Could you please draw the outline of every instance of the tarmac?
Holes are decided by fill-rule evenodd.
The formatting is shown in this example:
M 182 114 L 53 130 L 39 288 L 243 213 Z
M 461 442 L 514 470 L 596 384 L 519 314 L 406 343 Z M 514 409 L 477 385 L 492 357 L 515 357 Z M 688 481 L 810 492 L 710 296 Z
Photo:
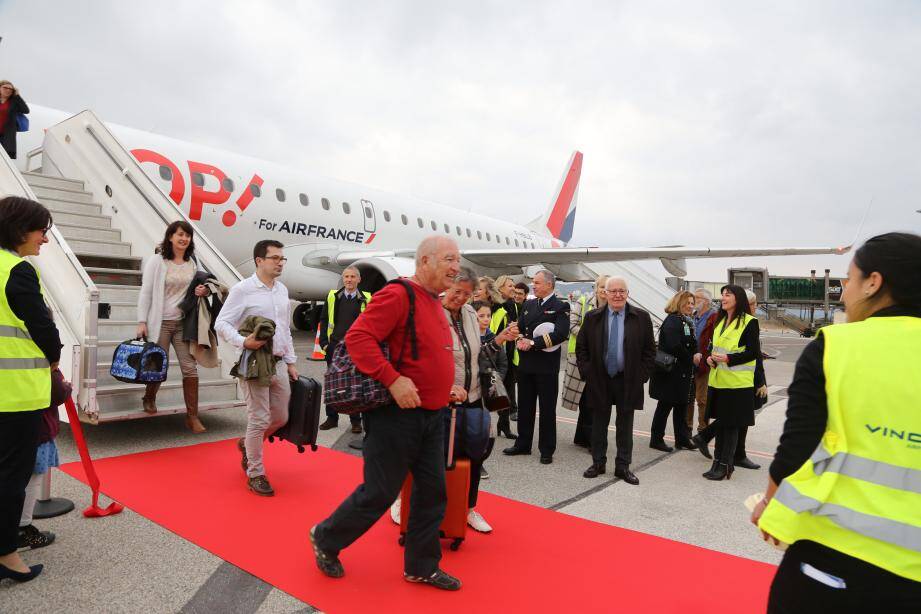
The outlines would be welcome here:
M 748 456 L 763 466 L 757 471 L 738 468 L 729 481 L 709 482 L 700 476 L 711 464 L 696 451 L 665 453 L 648 448 L 648 433 L 656 401 L 648 399 L 635 421 L 633 470 L 642 484 L 632 487 L 608 473 L 594 480 L 581 477 L 592 460 L 585 449 L 572 445 L 576 414 L 558 407 L 558 443 L 553 465 L 539 465 L 538 455 L 506 457 L 500 451 L 511 443 L 501 437 L 485 466 L 491 477 L 481 483 L 481 490 L 569 514 L 747 558 L 777 564 L 780 554 L 762 542 L 743 505 L 745 498 L 766 488 L 769 464 L 783 427 L 787 390 L 798 356 L 808 341 L 792 334 L 768 333 L 761 339 L 766 352 L 777 357 L 765 362 L 770 398 L 748 435 Z M 57 518 L 34 521 L 40 529 L 56 532 L 57 540 L 50 547 L 22 553 L 28 564 L 43 563 L 46 571 L 35 581 L 17 586 L 6 580 L 0 586 L 0 614 L 101 612 L 283 614 L 317 610 L 127 509 L 117 516 L 100 519 L 84 519 L 78 510 Z M 201 416 L 208 432 L 196 437 L 185 428 L 183 416 L 163 416 L 84 428 L 94 459 L 239 437 L 247 423 L 243 410 L 210 411 Z M 81 510 L 89 501 L 89 488 L 59 471 L 53 471 L 53 496 L 72 499 Z M 356 454 L 347 444 L 354 439 L 346 419 L 340 419 L 338 429 L 320 432 L 319 444 Z M 65 425 L 58 439 L 62 462 L 79 460 L 69 430 Z M 298 371 L 321 380 L 326 363 L 307 361 L 301 356 Z M 295 334 L 296 347 L 312 349 L 313 339 L 308 333 Z M 614 434 L 609 431 L 609 456 L 613 456 Z M 706 574 L 705 569 L 688 569 L 689 574 Z M 394 570 L 394 582 L 399 581 L 399 570 Z M 304 558 L 313 556 L 305 546 Z

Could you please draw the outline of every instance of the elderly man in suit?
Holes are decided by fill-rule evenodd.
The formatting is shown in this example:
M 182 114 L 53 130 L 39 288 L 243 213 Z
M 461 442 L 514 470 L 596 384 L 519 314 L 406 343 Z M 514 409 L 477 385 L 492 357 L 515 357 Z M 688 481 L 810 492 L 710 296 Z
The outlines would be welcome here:
M 608 447 L 607 428 L 611 418 L 612 406 L 616 406 L 615 428 L 616 452 L 614 475 L 632 485 L 638 485 L 640 480 L 629 470 L 632 459 L 634 411 L 643 409 L 644 385 L 654 369 L 655 347 L 651 318 L 648 313 L 627 303 L 629 293 L 626 281 L 620 277 L 610 277 L 605 284 L 606 304 L 588 313 L 577 337 L 576 349 L 578 369 L 586 383 L 583 395 L 587 395 L 587 405 L 594 410 L 591 449 L 594 463 L 582 474 L 587 478 L 594 478 L 605 473 Z
M 555 277 L 550 271 L 542 270 L 534 274 L 533 283 L 535 299 L 527 300 L 522 304 L 517 324 L 519 358 L 518 375 L 518 439 L 512 447 L 502 450 L 505 455 L 530 455 L 538 400 L 540 405 L 538 446 L 541 464 L 551 464 L 556 446 L 556 406 L 559 390 L 559 377 L 561 352 L 560 345 L 567 339 L 569 332 L 569 304 L 554 295 Z

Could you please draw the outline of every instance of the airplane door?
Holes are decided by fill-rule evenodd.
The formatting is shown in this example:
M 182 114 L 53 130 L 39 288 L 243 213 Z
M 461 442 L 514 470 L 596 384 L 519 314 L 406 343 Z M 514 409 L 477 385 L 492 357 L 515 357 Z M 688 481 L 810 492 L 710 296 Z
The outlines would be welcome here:
M 376 220 L 374 208 L 372 202 L 368 200 L 362 199 L 361 201 L 364 219 L 364 230 L 369 233 L 372 233 L 376 231 Z

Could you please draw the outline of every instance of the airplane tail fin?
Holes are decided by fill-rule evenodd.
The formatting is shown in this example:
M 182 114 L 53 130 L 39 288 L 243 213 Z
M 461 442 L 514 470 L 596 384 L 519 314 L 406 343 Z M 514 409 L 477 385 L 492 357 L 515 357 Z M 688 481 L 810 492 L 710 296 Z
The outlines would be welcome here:
M 578 191 L 582 168 L 583 154 L 575 150 L 570 160 L 553 199 L 544 215 L 527 224 L 528 228 L 545 237 L 556 239 L 564 244 L 569 242 L 573 233 L 578 195 Z

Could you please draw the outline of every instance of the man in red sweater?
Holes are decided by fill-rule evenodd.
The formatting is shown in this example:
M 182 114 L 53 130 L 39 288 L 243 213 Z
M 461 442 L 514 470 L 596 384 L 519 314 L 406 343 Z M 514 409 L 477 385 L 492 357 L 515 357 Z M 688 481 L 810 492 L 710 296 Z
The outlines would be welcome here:
M 463 389 L 453 390 L 454 370 L 451 333 L 438 294 L 450 287 L 459 271 L 460 257 L 457 244 L 449 237 L 433 236 L 422 241 L 416 252 L 416 273 L 408 281 L 414 292 L 417 357 L 412 355 L 407 327 L 409 304 L 407 289 L 398 284 L 390 284 L 381 289 L 346 334 L 345 342 L 356 368 L 387 386 L 394 400 L 391 404 L 364 413 L 366 432 L 363 449 L 364 481 L 329 517 L 310 530 L 310 538 L 319 569 L 328 576 L 337 578 L 345 575 L 338 554 L 366 532 L 389 508 L 398 495 L 408 472 L 412 472 L 415 483 L 404 553 L 404 576 L 407 581 L 424 583 L 446 590 L 458 590 L 462 583 L 439 568 L 441 553 L 439 530 L 446 508 L 443 419 L 440 411 L 450 400 L 463 401 Z M 379 345 L 388 342 L 391 359 L 386 359 Z

